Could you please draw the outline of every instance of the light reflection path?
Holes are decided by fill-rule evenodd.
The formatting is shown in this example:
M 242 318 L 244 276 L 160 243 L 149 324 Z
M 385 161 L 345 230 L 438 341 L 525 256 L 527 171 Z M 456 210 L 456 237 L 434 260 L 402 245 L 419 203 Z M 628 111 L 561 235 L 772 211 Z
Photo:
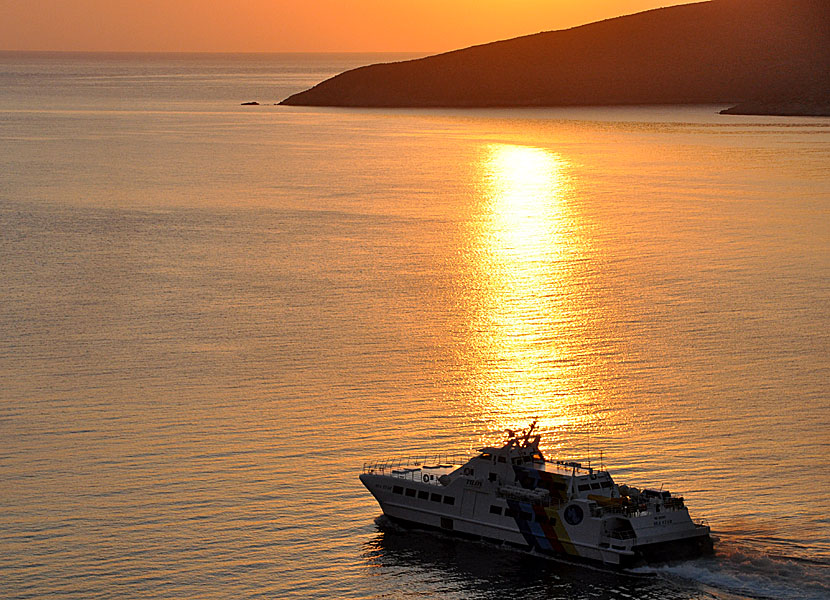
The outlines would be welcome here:
M 481 215 L 477 222 L 475 266 L 480 292 L 479 304 L 472 330 L 477 340 L 477 400 L 480 416 L 490 431 L 526 428 L 531 417 L 540 417 L 545 429 L 579 426 L 582 418 L 573 408 L 578 389 L 573 386 L 574 372 L 579 368 L 572 351 L 578 346 L 577 322 L 580 310 L 576 303 L 580 296 L 579 285 L 573 278 L 572 265 L 583 253 L 575 231 L 576 219 L 568 203 L 572 196 L 567 162 L 555 152 L 537 147 L 500 144 L 486 146 L 477 167 L 481 193 L 480 199 Z

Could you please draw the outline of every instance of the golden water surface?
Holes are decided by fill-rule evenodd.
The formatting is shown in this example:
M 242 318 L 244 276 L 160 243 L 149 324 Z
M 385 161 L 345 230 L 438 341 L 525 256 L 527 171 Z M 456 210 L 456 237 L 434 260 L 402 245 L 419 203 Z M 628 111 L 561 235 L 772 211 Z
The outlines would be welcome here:
M 358 60 L 354 57 L 35 58 L 4 58 L 0 99 L 0 270 L 0 595 L 5 597 L 590 598 L 824 598 L 828 591 L 830 489 L 827 482 L 830 286 L 830 125 L 825 120 L 718 116 L 716 106 L 477 111 L 370 111 L 238 106 L 241 100 L 280 98 Z M 718 537 L 716 558 L 656 568 L 657 578 L 633 579 L 507 553 L 474 544 L 398 531 L 376 522 L 380 509 L 356 479 L 364 461 L 397 455 L 470 451 L 538 419 L 550 456 L 604 463 L 618 481 L 682 492 L 695 518 L 707 518 Z

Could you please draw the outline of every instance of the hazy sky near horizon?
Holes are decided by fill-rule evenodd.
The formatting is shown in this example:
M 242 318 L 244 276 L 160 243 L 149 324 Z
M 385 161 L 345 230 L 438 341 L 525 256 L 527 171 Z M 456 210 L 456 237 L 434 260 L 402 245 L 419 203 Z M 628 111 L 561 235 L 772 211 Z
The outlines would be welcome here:
M 0 0 L 0 50 L 208 52 L 355 52 L 390 51 L 437 52 L 542 31 L 560 29 L 658 7 L 687 3 L 679 0 L 421 0 L 417 2 L 397 0 L 180 0 Z

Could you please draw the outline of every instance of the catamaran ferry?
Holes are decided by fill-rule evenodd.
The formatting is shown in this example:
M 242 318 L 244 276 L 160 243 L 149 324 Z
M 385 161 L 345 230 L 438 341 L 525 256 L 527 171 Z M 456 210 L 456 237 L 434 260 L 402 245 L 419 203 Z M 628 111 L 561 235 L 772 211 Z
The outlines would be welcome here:
M 380 462 L 365 465 L 360 479 L 377 500 L 384 514 L 395 522 L 509 546 L 537 553 L 582 559 L 617 567 L 629 567 L 646 563 L 692 558 L 712 551 L 710 529 L 705 523 L 692 520 L 682 497 L 674 496 L 668 491 L 635 488 L 614 483 L 608 471 L 584 466 L 580 463 L 547 460 L 539 449 L 540 434 L 534 435 L 535 421 L 527 432 L 515 433 L 508 431 L 508 439 L 502 447 L 486 447 L 468 461 L 438 460 L 431 464 L 421 460 Z

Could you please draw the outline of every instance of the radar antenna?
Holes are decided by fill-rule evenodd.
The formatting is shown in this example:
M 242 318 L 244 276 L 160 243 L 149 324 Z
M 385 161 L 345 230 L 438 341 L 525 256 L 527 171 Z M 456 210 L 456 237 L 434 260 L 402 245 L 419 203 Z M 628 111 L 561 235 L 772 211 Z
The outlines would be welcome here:
M 538 420 L 534 420 L 531 424 L 529 428 L 526 432 L 523 429 L 523 444 L 525 447 L 528 446 L 530 437 L 532 433 L 536 427 Z

